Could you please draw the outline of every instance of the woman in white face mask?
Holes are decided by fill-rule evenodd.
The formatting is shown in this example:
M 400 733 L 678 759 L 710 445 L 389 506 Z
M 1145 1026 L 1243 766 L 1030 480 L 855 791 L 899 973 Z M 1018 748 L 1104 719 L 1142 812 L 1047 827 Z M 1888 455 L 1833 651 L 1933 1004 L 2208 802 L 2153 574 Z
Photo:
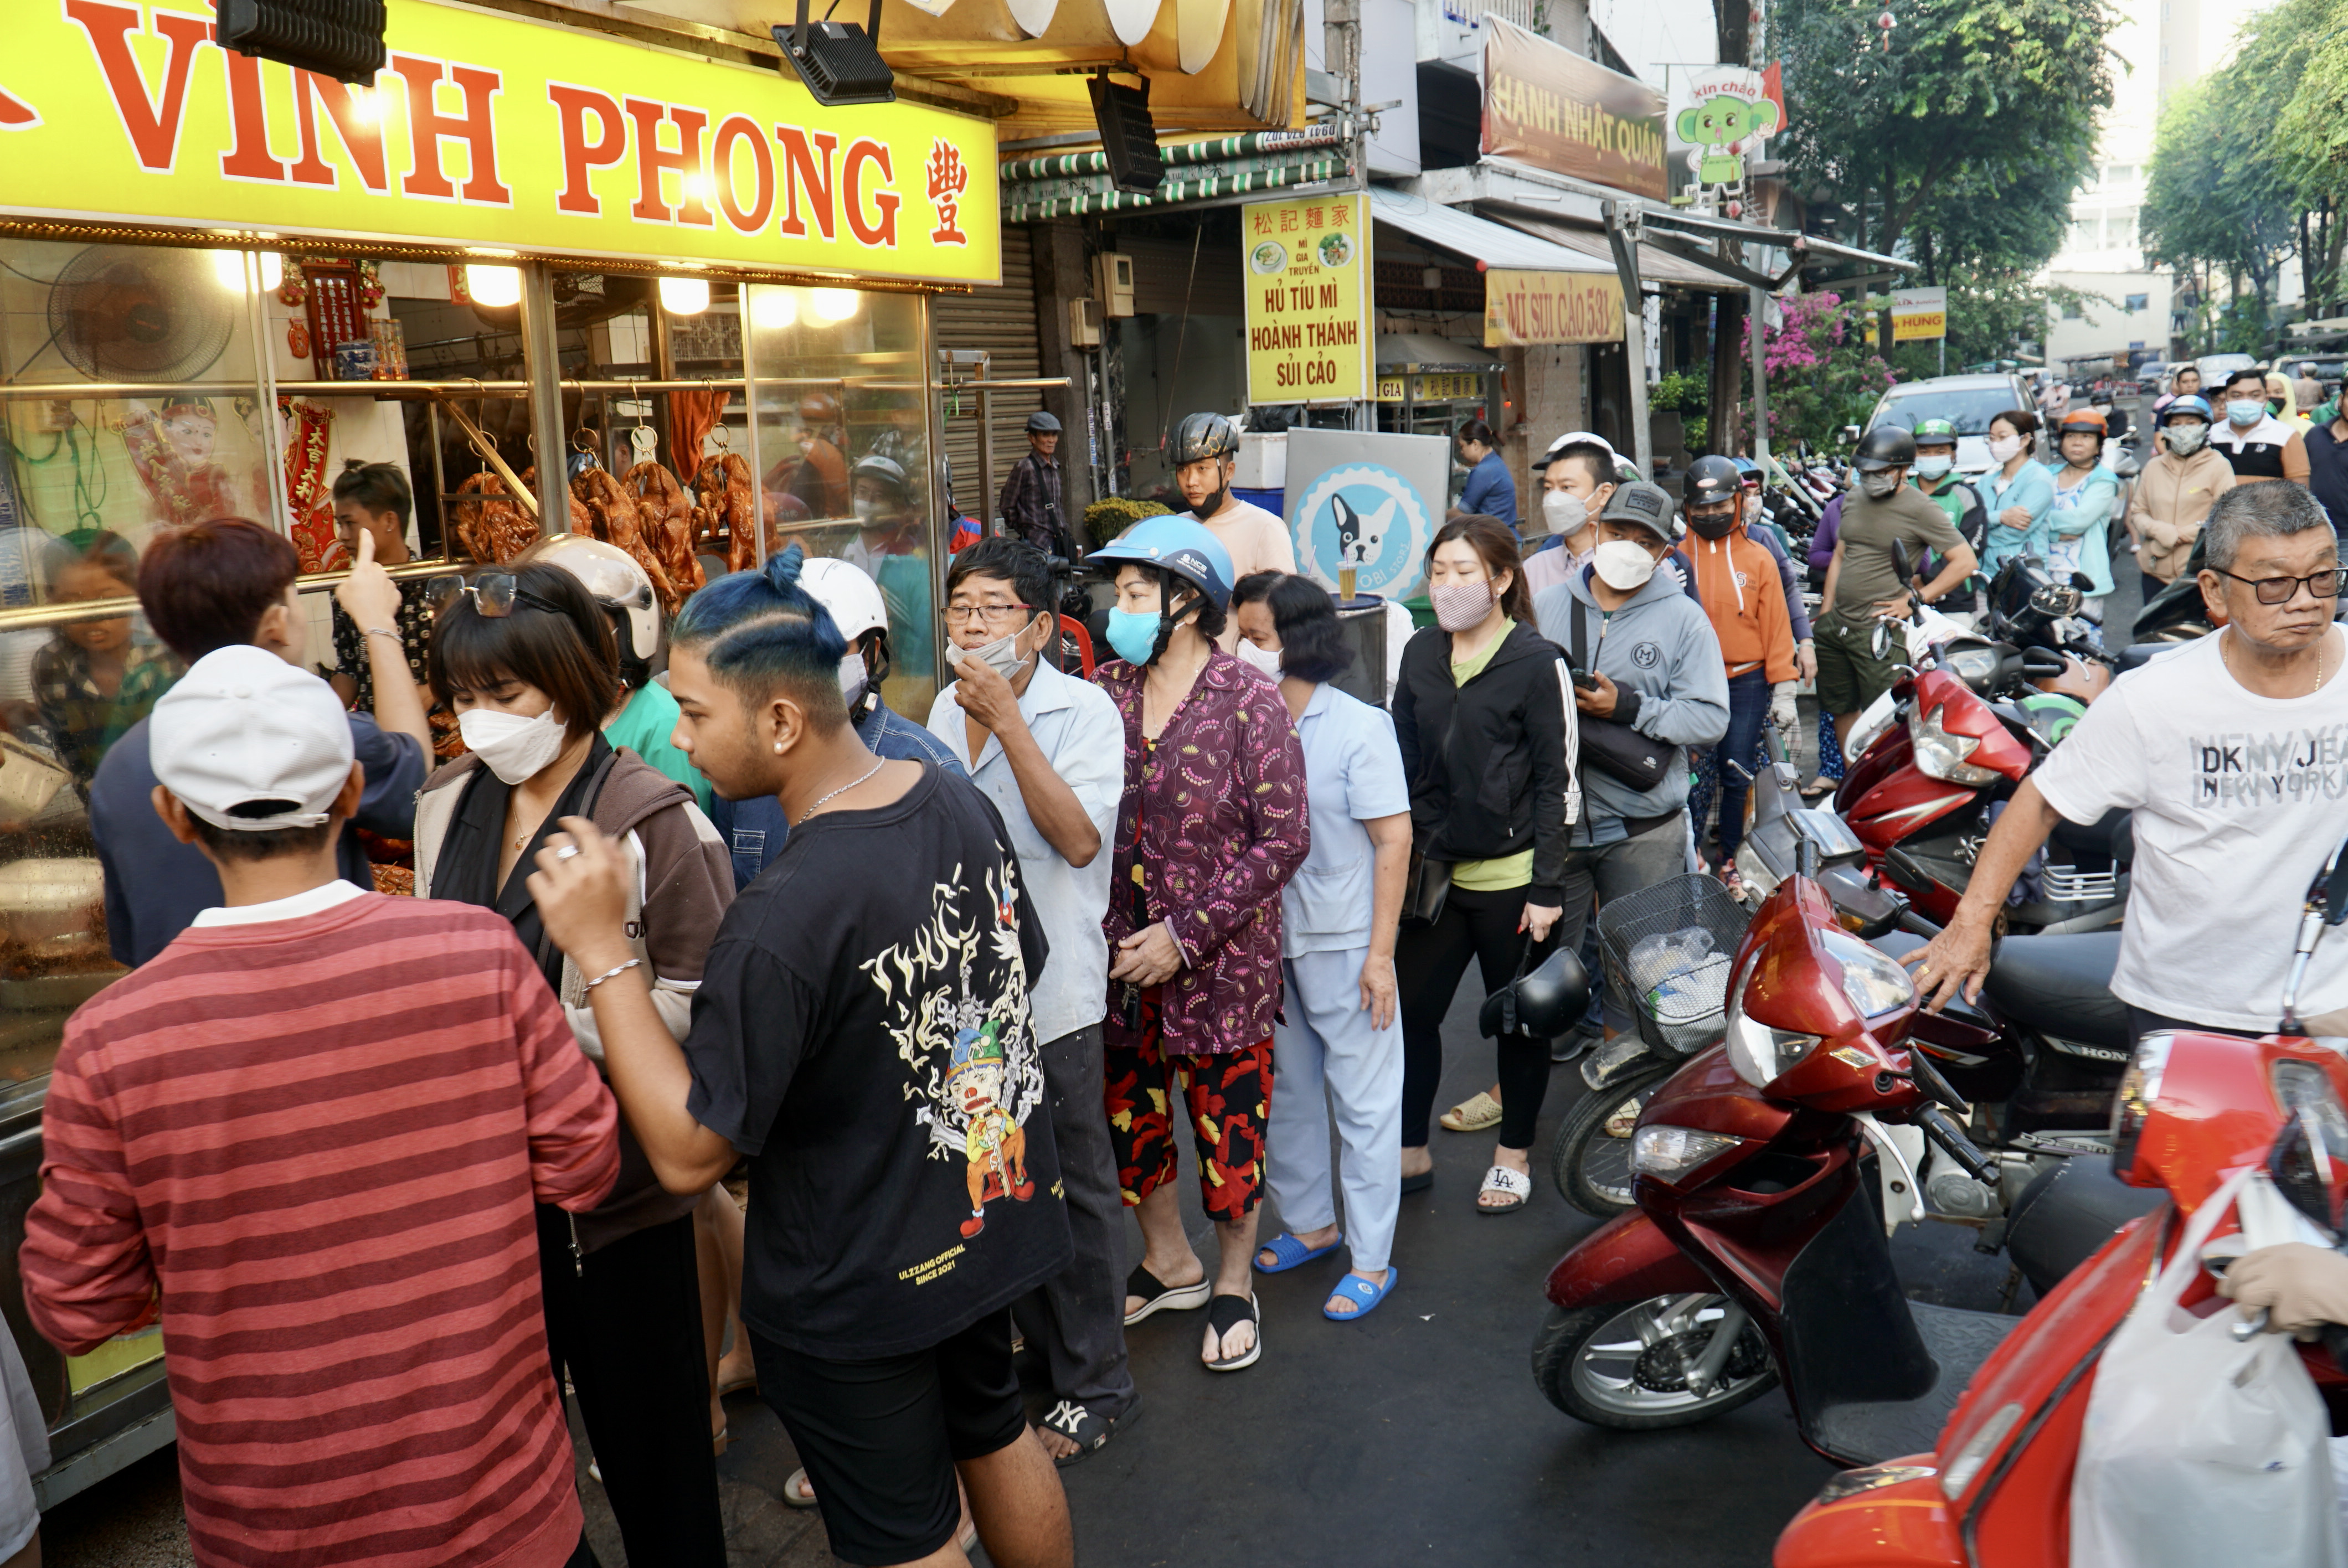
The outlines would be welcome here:
M 1972 482 L 1982 500 L 1988 518 L 1987 544 L 1981 565 L 1982 574 L 1993 578 L 2008 559 L 2022 554 L 2045 555 L 2049 543 L 2048 516 L 2054 499 L 2051 475 L 2033 458 L 2033 440 L 2042 423 L 2034 413 L 2017 409 L 1993 417 L 1987 432 L 1990 455 L 1995 466 Z
M 505 916 L 561 1002 L 582 1050 L 600 1061 L 602 1048 L 587 991 L 608 976 L 582 975 L 550 940 L 526 883 L 544 842 L 567 816 L 589 817 L 631 862 L 633 966 L 644 969 L 655 1007 L 676 1038 L 684 1038 L 705 957 L 734 890 L 725 845 L 683 786 L 604 739 L 600 726 L 623 701 L 613 622 L 577 578 L 555 565 L 536 564 L 433 581 L 432 686 L 456 714 L 469 753 L 439 770 L 418 796 L 415 839 L 417 895 L 476 904 Z M 631 1559 L 723 1565 L 726 1556 L 713 1467 L 703 1444 L 725 1438 L 710 1405 L 693 1216 L 698 1195 L 664 1194 L 623 1122 L 623 1173 L 612 1194 L 594 1210 L 575 1216 L 548 1206 L 538 1210 L 541 1287 L 557 1378 L 569 1368 Z
M 2157 416 L 2157 453 L 2146 464 L 2131 494 L 2127 522 L 2138 545 L 2137 560 L 2147 602 L 2168 587 L 2186 569 L 2201 528 L 2216 500 L 2237 483 L 2225 455 L 2209 445 L 2211 406 L 2199 395 L 2188 393 L 2172 399 Z

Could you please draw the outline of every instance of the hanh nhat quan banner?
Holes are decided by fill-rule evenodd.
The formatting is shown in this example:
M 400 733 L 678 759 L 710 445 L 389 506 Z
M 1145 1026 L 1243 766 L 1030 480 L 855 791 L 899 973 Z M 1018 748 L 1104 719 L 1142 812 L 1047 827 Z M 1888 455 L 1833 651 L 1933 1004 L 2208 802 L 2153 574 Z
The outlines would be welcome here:
M 1484 346 L 1612 343 L 1621 341 L 1625 328 L 1620 280 L 1612 273 L 1490 269 L 1485 273 L 1486 302 Z
M 1668 197 L 1663 96 L 1636 78 L 1623 76 L 1496 15 L 1487 15 L 1481 151 L 1657 200 Z
M 121 0 L 11 0 L 0 37 L 0 215 L 130 221 L 541 252 L 980 283 L 1000 278 L 995 131 L 979 119 L 905 104 L 827 109 L 779 72 L 692 57 L 562 26 L 419 0 L 388 0 L 388 67 L 367 89 L 221 50 L 201 0 L 182 10 Z
M 1369 235 L 1359 194 L 1249 204 L 1242 209 L 1242 273 L 1246 300 L 1248 400 L 1251 405 L 1361 400 L 1372 396 Z

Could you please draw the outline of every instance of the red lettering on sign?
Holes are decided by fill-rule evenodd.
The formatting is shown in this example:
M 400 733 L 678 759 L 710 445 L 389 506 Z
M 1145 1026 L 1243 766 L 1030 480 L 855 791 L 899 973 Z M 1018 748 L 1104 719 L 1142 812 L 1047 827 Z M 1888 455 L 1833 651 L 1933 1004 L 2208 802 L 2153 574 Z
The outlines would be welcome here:
M 842 164 L 843 196 L 849 226 L 855 238 L 867 246 L 893 248 L 896 241 L 896 211 L 902 199 L 884 188 L 872 193 L 871 203 L 879 217 L 867 224 L 859 173 L 867 161 L 877 164 L 883 182 L 894 180 L 888 148 L 868 137 L 853 142 Z
M 778 231 L 785 236 L 805 237 L 808 230 L 799 212 L 799 192 L 804 181 L 813 216 L 825 241 L 835 237 L 833 159 L 839 144 L 836 135 L 819 130 L 811 134 L 795 127 L 778 125 L 774 130 L 786 153 L 785 212 Z
M 65 0 L 64 15 L 85 29 L 120 122 L 144 170 L 168 173 L 173 169 L 193 57 L 198 48 L 211 41 L 212 27 L 209 18 L 158 10 L 154 26 L 169 43 L 160 93 L 149 94 L 143 73 L 129 45 L 129 35 L 135 26 L 143 34 L 138 6 L 91 0 Z
M 293 182 L 332 188 L 338 184 L 337 172 L 320 157 L 315 108 L 323 104 L 349 159 L 368 190 L 380 194 L 388 190 L 380 116 L 362 113 L 353 96 L 354 89 L 340 82 L 304 70 L 293 72 L 302 156 L 290 171 Z
M 617 164 L 627 149 L 627 126 L 615 98 L 596 89 L 549 82 L 548 97 L 557 108 L 564 185 L 555 202 L 558 212 L 593 218 L 601 215 L 601 204 L 589 181 L 589 169 Z M 586 118 L 592 114 L 597 128 L 592 140 L 586 133 Z
M 712 145 L 712 176 L 716 184 L 718 204 L 731 226 L 742 233 L 762 232 L 776 203 L 774 159 L 759 125 L 746 116 L 736 113 L 718 124 Z M 737 142 L 749 148 L 755 180 L 755 200 L 747 208 L 740 204 L 735 175 L 735 149 Z
M 261 89 L 261 62 L 257 57 L 224 50 L 227 94 L 232 138 L 231 149 L 220 159 L 222 179 L 277 183 L 287 179 L 283 162 L 271 156 L 267 145 L 267 124 Z
M 671 222 L 697 227 L 713 228 L 716 222 L 707 203 L 701 146 L 707 123 L 707 113 L 696 108 L 671 106 L 631 97 L 624 100 L 625 112 L 635 124 L 635 159 L 639 179 L 639 197 L 631 209 L 632 216 L 641 221 Z M 680 203 L 673 208 L 663 197 L 663 177 L 672 172 L 680 179 Z M 664 120 L 678 127 L 679 147 L 674 150 L 660 147 L 659 129 Z
M 502 74 L 493 69 L 444 62 L 425 56 L 395 55 L 390 67 L 406 83 L 412 151 L 411 169 L 402 179 L 402 193 L 411 197 L 511 207 L 511 191 L 499 180 L 496 161 L 494 101 L 502 87 Z M 440 143 L 445 139 L 463 140 L 469 150 L 469 174 L 460 194 L 441 166 Z M 464 108 L 457 114 L 444 113 L 437 105 L 435 89 L 445 75 L 459 88 Z

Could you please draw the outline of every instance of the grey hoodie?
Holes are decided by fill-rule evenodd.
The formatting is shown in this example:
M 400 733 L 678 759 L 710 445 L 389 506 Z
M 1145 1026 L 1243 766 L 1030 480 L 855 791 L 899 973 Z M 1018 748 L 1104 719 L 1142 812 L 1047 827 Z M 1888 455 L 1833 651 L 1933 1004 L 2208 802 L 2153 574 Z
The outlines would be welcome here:
M 1729 716 L 1726 674 L 1717 638 L 1701 605 L 1687 595 L 1675 574 L 1660 569 L 1622 608 L 1606 616 L 1592 593 L 1589 566 L 1535 597 L 1534 607 L 1539 631 L 1570 655 L 1573 650 L 1573 604 L 1581 603 L 1590 663 L 1616 685 L 1619 694 L 1613 718 L 1656 740 L 1684 747 L 1715 744 L 1726 733 Z M 1654 789 L 1642 793 L 1596 768 L 1584 768 L 1582 782 L 1587 806 L 1572 839 L 1579 845 L 1604 844 L 1623 836 L 1622 819 L 1662 816 L 1684 806 L 1689 790 L 1686 768 L 1675 765 Z

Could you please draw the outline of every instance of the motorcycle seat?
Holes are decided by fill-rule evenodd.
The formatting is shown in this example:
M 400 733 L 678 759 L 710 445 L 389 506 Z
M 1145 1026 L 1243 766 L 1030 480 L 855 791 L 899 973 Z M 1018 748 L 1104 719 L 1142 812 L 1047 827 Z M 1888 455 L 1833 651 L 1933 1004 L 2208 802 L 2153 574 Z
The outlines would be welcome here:
M 2128 1050 L 2132 1042 L 2125 1005 L 2110 992 L 2109 982 L 2116 963 L 2121 933 L 2112 931 L 2078 934 L 2008 937 L 1998 946 L 1983 990 L 2003 1015 L 2047 1033 L 2120 1051 Z

